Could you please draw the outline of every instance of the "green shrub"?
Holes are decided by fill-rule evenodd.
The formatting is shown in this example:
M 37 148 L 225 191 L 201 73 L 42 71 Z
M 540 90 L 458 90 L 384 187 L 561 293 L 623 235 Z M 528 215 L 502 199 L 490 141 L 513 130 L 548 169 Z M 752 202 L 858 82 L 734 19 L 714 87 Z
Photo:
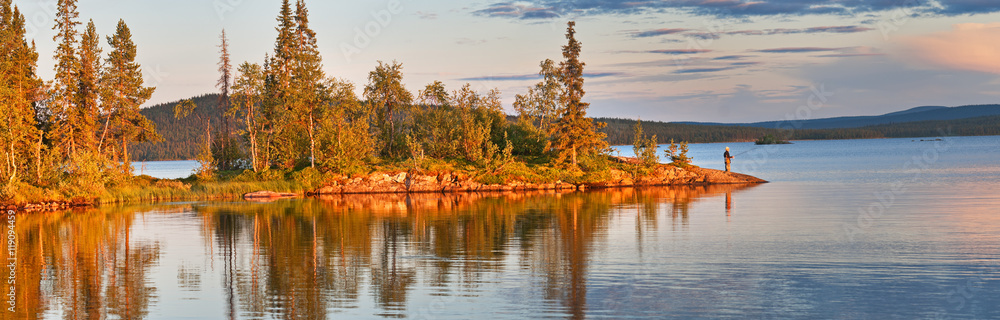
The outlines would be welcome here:
M 318 187 L 322 185 L 324 181 L 324 175 L 314 168 L 310 167 L 305 168 L 305 169 L 292 173 L 291 178 L 297 183 L 303 187 L 310 190 Z

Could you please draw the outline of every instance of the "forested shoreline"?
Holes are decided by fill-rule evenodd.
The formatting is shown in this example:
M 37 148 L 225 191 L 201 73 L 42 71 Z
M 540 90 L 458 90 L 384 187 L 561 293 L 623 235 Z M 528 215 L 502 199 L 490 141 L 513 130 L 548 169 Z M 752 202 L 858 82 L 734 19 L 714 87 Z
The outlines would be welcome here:
M 138 52 L 125 21 L 119 21 L 115 35 L 106 38 L 111 49 L 105 56 L 98 45 L 100 37 L 91 21 L 81 34 L 76 0 L 59 0 L 55 22 L 55 79 L 45 82 L 36 75 L 38 53 L 25 37 L 23 16 L 11 0 L 2 0 L 4 98 L 13 103 L 4 104 L 7 129 L 2 137 L 4 162 L 0 174 L 5 179 L 0 204 L 51 201 L 84 203 L 172 197 L 193 192 L 197 197 L 227 196 L 255 188 L 302 191 L 344 177 L 381 171 L 458 172 L 482 183 L 500 184 L 516 181 L 594 181 L 602 179 L 615 164 L 607 155 L 608 144 L 600 130 L 605 125 L 586 116 L 588 105 L 584 100 L 584 64 L 579 58 L 583 46 L 575 37 L 575 22 L 568 22 L 560 61 L 546 60 L 539 63 L 543 80 L 516 99 L 517 121 L 509 121 L 503 110 L 498 89 L 479 91 L 466 84 L 450 91 L 438 80 L 415 92 L 404 87 L 403 63 L 378 61 L 365 84 L 358 85 L 364 96 L 355 96 L 356 85 L 326 73 L 305 0 L 283 0 L 278 15 L 273 52 L 266 53 L 264 61 L 235 63 L 230 58 L 228 39 L 223 29 L 220 36 L 217 93 L 181 101 L 171 109 L 175 123 L 195 130 L 161 132 L 139 108 L 156 89 L 145 86 L 136 57 Z M 163 146 L 161 157 L 184 158 L 196 149 L 201 168 L 189 179 L 167 181 L 133 175 L 129 160 L 150 155 L 148 145 L 163 142 L 162 133 L 191 145 L 171 142 Z
M 832 129 L 812 129 L 782 130 L 771 128 L 732 126 L 717 126 L 669 123 L 654 121 L 641 121 L 646 132 L 660 137 L 660 143 L 672 140 L 694 143 L 751 142 L 769 134 L 787 140 L 826 140 L 933 137 L 945 135 L 952 136 L 981 136 L 1000 135 L 1000 115 L 953 120 L 921 121 L 880 125 L 856 128 Z M 173 108 L 176 102 L 143 109 L 142 113 L 159 127 L 164 140 L 159 143 L 141 143 L 134 146 L 133 161 L 196 160 L 201 147 L 198 141 L 204 133 L 192 118 L 178 119 L 173 118 Z M 597 117 L 595 121 L 606 123 L 606 127 L 598 130 L 607 135 L 607 142 L 612 145 L 634 145 L 634 129 L 637 119 L 605 118 Z M 203 112 L 209 115 L 216 109 L 217 94 L 207 94 L 191 99 L 204 108 L 197 112 Z M 220 124 L 221 116 L 216 116 L 210 120 L 213 126 Z M 507 122 L 518 122 L 518 116 L 507 115 Z

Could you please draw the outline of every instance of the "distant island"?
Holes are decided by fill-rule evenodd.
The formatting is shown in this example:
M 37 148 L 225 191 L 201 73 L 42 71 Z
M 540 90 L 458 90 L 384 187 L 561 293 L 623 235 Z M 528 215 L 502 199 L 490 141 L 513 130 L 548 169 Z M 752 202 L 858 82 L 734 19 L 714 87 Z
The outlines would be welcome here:
M 844 117 L 794 121 L 775 121 L 752 123 L 712 123 L 643 121 L 643 125 L 648 133 L 654 134 L 661 138 L 694 143 L 738 142 L 753 142 L 761 137 L 769 134 L 781 140 L 829 140 L 895 138 L 917 138 L 947 136 L 979 136 L 1000 135 L 1000 105 L 993 104 L 953 107 L 920 107 L 878 116 Z M 615 145 L 627 145 L 632 143 L 631 127 L 637 122 L 631 119 L 609 118 L 594 118 L 608 125 L 601 131 L 607 135 L 609 142 Z
M 756 146 L 757 145 L 764 145 L 787 144 L 792 144 L 791 142 L 783 140 L 781 140 L 777 138 L 773 135 L 772 134 L 768 134 L 755 141 Z

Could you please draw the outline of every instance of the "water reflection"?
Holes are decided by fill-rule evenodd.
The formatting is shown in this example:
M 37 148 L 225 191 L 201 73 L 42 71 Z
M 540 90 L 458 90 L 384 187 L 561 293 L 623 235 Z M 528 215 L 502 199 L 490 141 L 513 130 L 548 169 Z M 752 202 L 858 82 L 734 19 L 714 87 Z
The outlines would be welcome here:
M 230 318 L 327 318 L 343 312 L 389 317 L 401 317 L 447 311 L 455 306 L 431 303 L 429 308 L 410 310 L 413 300 L 425 301 L 447 297 L 478 297 L 509 272 L 524 272 L 539 281 L 527 289 L 551 304 L 555 314 L 581 320 L 588 312 L 588 273 L 595 247 L 607 241 L 607 231 L 615 212 L 635 209 L 637 238 L 641 242 L 643 232 L 657 228 L 662 214 L 669 216 L 675 229 L 687 228 L 691 203 L 704 199 L 725 200 L 727 216 L 731 209 L 732 194 L 751 186 L 703 186 L 638 189 L 621 189 L 582 193 L 443 194 L 391 195 L 348 195 L 270 203 L 209 203 L 97 209 L 59 213 L 20 215 L 16 226 L 19 237 L 18 318 L 145 318 L 157 302 L 189 299 L 221 290 L 219 312 L 198 313 L 205 318 L 221 313 Z M 147 229 L 179 234 L 195 225 L 202 240 L 133 238 L 133 233 Z M 183 254 L 161 262 L 166 247 L 185 241 L 200 241 L 201 253 L 178 248 Z M 150 275 L 154 272 L 177 275 L 168 281 Z M 207 267 L 199 266 L 199 259 L 207 261 Z
M 148 315 L 150 303 L 157 298 L 157 288 L 148 281 L 147 272 L 157 264 L 160 254 L 160 243 L 130 241 L 131 225 L 138 216 L 131 211 L 110 209 L 98 211 L 78 211 L 55 214 L 38 214 L 18 217 L 16 224 L 18 263 L 19 267 L 16 274 L 16 310 L 14 318 L 22 319 L 39 318 L 48 313 L 58 312 L 69 318 L 123 318 L 128 319 L 141 318 Z

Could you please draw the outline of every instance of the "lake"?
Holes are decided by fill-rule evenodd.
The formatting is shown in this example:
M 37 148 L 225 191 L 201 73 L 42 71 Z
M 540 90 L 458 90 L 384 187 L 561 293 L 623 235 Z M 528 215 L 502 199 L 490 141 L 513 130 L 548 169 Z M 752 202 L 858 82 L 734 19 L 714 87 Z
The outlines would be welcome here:
M 209 319 L 225 318 L 470 319 L 585 318 L 602 319 L 688 318 L 873 319 L 1000 319 L 1000 136 L 796 142 L 792 145 L 755 146 L 751 143 L 690 145 L 695 165 L 721 169 L 723 147 L 730 146 L 735 157 L 733 169 L 772 181 L 763 185 L 621 189 L 571 193 L 368 195 L 339 196 L 268 203 L 230 202 L 185 202 L 83 210 L 74 212 L 18 215 L 13 225 L 18 239 L 15 294 L 16 318 L 90 318 Z M 621 147 L 622 156 L 631 153 L 631 147 Z

